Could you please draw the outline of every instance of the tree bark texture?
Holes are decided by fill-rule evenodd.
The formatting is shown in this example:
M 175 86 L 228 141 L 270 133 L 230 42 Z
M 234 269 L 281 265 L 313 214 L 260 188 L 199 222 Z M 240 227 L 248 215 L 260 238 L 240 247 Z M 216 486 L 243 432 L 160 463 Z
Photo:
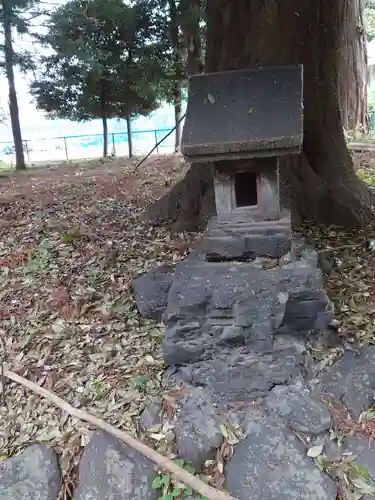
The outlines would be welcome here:
M 343 9 L 343 26 L 339 62 L 339 100 L 341 111 L 342 122 L 345 130 L 353 132 L 355 138 L 362 133 L 368 132 L 367 93 L 368 76 L 367 55 L 367 38 L 363 18 L 364 4 L 364 0 L 353 0 L 350 2 L 346 2 Z
M 182 23 L 182 28 L 185 48 L 187 52 L 187 74 L 191 75 L 203 72 L 202 55 L 202 45 L 200 25 L 201 15 L 201 0 L 181 0 L 180 3 Z
M 358 178 L 353 170 L 352 160 L 344 139 L 338 95 L 338 83 L 339 61 L 344 25 L 344 14 L 351 0 L 281 0 L 238 0 L 231 2 L 224 0 L 209 0 L 207 4 L 207 47 L 206 72 L 241 69 L 258 66 L 304 64 L 304 133 L 303 154 L 285 159 L 281 163 L 281 194 L 284 207 L 291 208 L 295 223 L 309 220 L 352 227 L 363 225 L 373 220 L 370 191 Z M 179 202 L 167 211 L 171 218 L 192 222 L 193 216 L 197 222 L 202 220 L 202 208 L 185 215 L 180 207 L 186 207 L 186 203 Z M 161 200 L 147 214 L 153 224 L 167 204 L 170 208 L 170 202 Z M 186 192 L 180 182 L 169 195 L 172 200 Z M 198 193 L 188 192 L 191 196 L 203 200 L 207 194 L 202 187 Z M 203 173 L 204 167 L 200 166 L 199 171 Z M 208 186 L 207 182 L 201 186 Z
M 16 160 L 16 170 L 22 170 L 26 169 L 23 147 L 21 128 L 20 124 L 18 103 L 15 85 L 14 70 L 14 56 L 12 38 L 12 3 L 8 0 L 2 0 L 3 14 L 4 44 L 5 66 L 6 76 L 8 81 L 9 95 L 9 107 Z
M 128 146 L 128 150 L 129 158 L 133 158 L 133 149 L 132 134 L 132 130 L 131 117 L 132 116 L 128 115 L 126 117 L 127 128 Z

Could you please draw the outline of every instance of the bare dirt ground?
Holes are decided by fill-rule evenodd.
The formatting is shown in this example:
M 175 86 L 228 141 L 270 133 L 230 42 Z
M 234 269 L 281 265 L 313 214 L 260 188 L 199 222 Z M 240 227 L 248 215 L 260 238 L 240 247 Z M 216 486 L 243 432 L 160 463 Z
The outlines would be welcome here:
M 144 319 L 137 313 L 132 295 L 131 280 L 159 262 L 180 260 L 184 255 L 179 241 L 165 229 L 146 228 L 140 219 L 145 207 L 163 194 L 186 171 L 179 156 L 153 156 L 134 173 L 135 162 L 118 159 L 100 160 L 42 168 L 0 177 L 0 360 L 8 363 L 11 370 L 53 391 L 73 405 L 86 410 L 127 431 L 136 434 L 138 416 L 150 398 L 171 389 L 163 387 L 162 376 L 164 366 L 159 347 L 164 330 L 162 325 Z M 375 342 L 375 312 L 373 301 L 375 294 L 375 253 L 364 245 L 365 239 L 375 237 L 373 228 L 349 234 L 334 228 L 307 227 L 304 232 L 318 245 L 335 250 L 336 266 L 327 287 L 334 304 L 340 335 L 348 340 L 367 344 Z M 59 453 L 65 478 L 63 498 L 68 497 L 76 465 L 91 430 L 87 425 L 70 417 L 49 403 L 14 384 L 7 383 L 0 407 L 0 459 L 12 456 L 34 441 L 42 441 L 54 446 Z M 375 184 L 375 153 L 355 155 L 357 172 L 368 182 Z M 323 363 L 332 363 L 340 354 L 336 347 L 329 351 L 316 349 L 314 357 Z

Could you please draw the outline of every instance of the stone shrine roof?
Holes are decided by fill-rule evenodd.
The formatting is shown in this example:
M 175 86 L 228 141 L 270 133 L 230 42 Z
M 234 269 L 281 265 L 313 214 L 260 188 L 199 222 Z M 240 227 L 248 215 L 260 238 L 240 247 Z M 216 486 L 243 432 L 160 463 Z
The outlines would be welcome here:
M 230 71 L 195 75 L 189 78 L 188 104 L 182 138 L 182 153 L 194 161 L 210 161 L 279 155 L 300 152 L 303 139 L 303 69 L 301 65 L 294 66 L 264 67 L 253 69 Z

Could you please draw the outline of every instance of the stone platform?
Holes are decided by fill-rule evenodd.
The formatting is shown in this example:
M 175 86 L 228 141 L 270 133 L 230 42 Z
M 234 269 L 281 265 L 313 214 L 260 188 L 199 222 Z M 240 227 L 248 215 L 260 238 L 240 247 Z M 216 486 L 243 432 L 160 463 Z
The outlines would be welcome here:
M 333 310 L 323 287 L 323 274 L 319 266 L 318 253 L 303 241 L 292 238 L 290 219 L 286 217 L 278 221 L 266 221 L 255 223 L 213 219 L 209 222 L 200 245 L 173 269 L 163 266 L 134 282 L 138 306 L 145 314 L 162 320 L 166 326 L 163 348 L 165 362 L 179 379 L 195 386 L 206 386 L 217 400 L 254 399 L 267 393 L 275 383 L 285 383 L 305 370 L 303 357 L 278 342 L 278 337 L 287 335 L 303 341 L 309 336 L 310 332 L 327 328 L 333 317 Z M 247 252 L 252 245 L 254 252 Z
M 219 221 L 215 218 L 209 222 L 208 226 L 203 236 L 203 241 L 201 247 L 198 251 L 205 254 L 205 258 L 209 261 L 232 260 L 248 260 L 255 256 L 267 256 L 276 258 L 280 258 L 291 250 L 291 244 L 292 234 L 289 216 L 279 220 L 251 222 L 247 222 L 232 220 L 226 220 L 222 215 Z

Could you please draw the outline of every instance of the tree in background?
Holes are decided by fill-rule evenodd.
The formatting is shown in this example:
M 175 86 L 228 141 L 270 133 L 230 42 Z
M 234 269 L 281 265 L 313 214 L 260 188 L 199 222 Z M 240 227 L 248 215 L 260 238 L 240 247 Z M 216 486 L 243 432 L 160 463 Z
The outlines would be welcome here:
M 169 24 L 167 32 L 173 56 L 172 55 L 170 73 L 173 77 L 173 87 L 172 91 L 175 114 L 175 124 L 176 128 L 175 135 L 175 152 L 179 151 L 181 140 L 181 129 L 182 107 L 182 88 L 186 79 L 184 55 L 181 28 L 181 21 L 179 9 L 176 0 L 169 0 Z
M 175 151 L 179 151 L 181 139 L 182 102 L 186 97 L 187 76 L 202 71 L 203 67 L 201 59 L 201 39 L 202 31 L 201 22 L 202 18 L 201 5 L 201 0 L 134 0 L 132 5 L 141 5 L 148 11 L 154 27 L 154 37 L 158 42 L 161 49 L 159 64 L 161 72 L 160 79 L 163 89 L 162 96 L 164 100 L 174 106 L 175 118 Z
M 131 119 L 135 116 L 148 114 L 158 107 L 161 84 L 159 83 L 160 71 L 158 63 L 160 58 L 160 48 L 153 39 L 152 26 L 147 9 L 143 5 L 127 6 L 120 0 L 74 0 L 57 9 L 51 17 L 49 31 L 44 41 L 55 53 L 42 59 L 42 68 L 40 74 L 32 84 L 30 90 L 39 108 L 45 110 L 51 118 L 64 118 L 79 121 L 101 118 L 103 125 L 103 156 L 108 156 L 108 134 L 107 119 L 112 118 L 125 118 L 127 122 L 129 151 L 129 156 L 133 155 L 131 136 Z
M 373 40 L 375 37 L 375 0 L 364 0 L 364 15 L 365 25 L 367 36 L 369 41 Z
M 309 0 L 273 2 L 266 0 L 243 0 L 240 4 L 223 0 L 210 0 L 207 4 L 207 53 L 205 70 L 209 72 L 270 65 L 300 63 L 304 65 L 304 141 L 302 154 L 281 161 L 280 172 L 282 179 L 282 203 L 292 210 L 294 224 L 306 220 L 313 220 L 328 224 L 344 224 L 348 227 L 362 226 L 374 220 L 373 196 L 366 185 L 359 180 L 354 171 L 351 157 L 344 138 L 338 94 L 338 87 L 340 64 L 340 52 L 345 24 L 345 13 L 354 13 L 349 7 L 350 0 Z M 212 177 L 208 166 L 192 165 L 186 176 L 168 194 L 148 210 L 147 216 L 152 223 L 159 224 L 168 221 L 177 221 L 180 228 L 193 229 L 204 226 L 206 219 L 215 212 Z
M 0 63 L 0 67 L 4 70 L 8 82 L 9 94 L 9 109 L 16 159 L 16 170 L 22 170 L 26 168 L 24 156 L 22 137 L 16 88 L 15 83 L 14 68 L 17 64 L 20 68 L 26 71 L 32 67 L 32 63 L 27 53 L 16 53 L 13 47 L 13 32 L 14 30 L 21 34 L 27 33 L 29 28 L 28 21 L 37 15 L 41 15 L 43 11 L 35 12 L 39 6 L 39 2 L 35 0 L 1 0 L 0 20 L 3 31 L 4 41 L 2 48 L 3 59 Z M 29 11 L 34 7 L 34 12 Z

